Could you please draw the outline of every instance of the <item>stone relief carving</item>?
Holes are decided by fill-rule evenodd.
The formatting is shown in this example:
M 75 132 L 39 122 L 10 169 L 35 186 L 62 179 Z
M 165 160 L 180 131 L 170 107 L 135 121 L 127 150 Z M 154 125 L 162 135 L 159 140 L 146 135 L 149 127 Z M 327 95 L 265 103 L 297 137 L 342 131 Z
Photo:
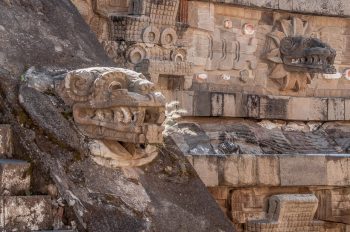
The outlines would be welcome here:
M 157 83 L 159 75 L 163 74 L 168 75 L 173 75 L 186 76 L 186 79 L 191 81 L 192 71 L 192 64 L 186 61 L 186 50 L 178 45 L 179 34 L 183 34 L 184 26 L 176 22 L 176 18 L 179 6 L 179 0 L 171 0 L 161 1 L 148 0 L 144 1 L 133 1 L 130 5 L 130 12 L 134 15 L 124 16 L 111 16 L 111 34 L 110 38 L 116 43 L 111 44 L 117 52 L 121 43 L 129 44 L 124 52 L 118 52 L 110 53 L 111 58 L 121 63 L 118 64 L 141 72 L 150 77 L 153 82 Z M 190 82 L 187 86 L 191 86 Z
M 216 40 L 213 36 L 209 36 L 209 53 L 207 62 L 205 68 L 208 71 L 218 70 L 227 71 L 234 69 L 237 70 L 251 69 L 252 70 L 256 69 L 257 65 L 257 59 L 255 53 L 258 44 L 257 39 L 250 35 L 245 35 L 242 33 L 237 34 L 230 32 L 222 32 L 220 40 Z
M 333 66 L 336 54 L 336 51 L 327 44 L 316 38 L 310 38 L 308 31 L 308 22 L 302 20 L 298 18 L 294 17 L 290 19 L 282 19 L 279 21 L 280 25 L 276 25 L 275 30 L 267 35 L 266 52 L 266 59 L 273 63 L 270 74 L 270 78 L 277 81 L 280 85 L 281 90 L 292 90 L 297 91 L 305 89 L 308 83 L 310 85 L 314 73 L 334 74 L 336 71 L 335 67 Z
M 282 194 L 280 195 L 275 195 L 270 197 L 269 202 L 269 207 L 266 219 L 248 221 L 247 226 L 247 231 L 262 231 L 266 232 L 291 231 L 324 231 L 323 224 L 325 222 L 313 220 L 315 213 L 317 209 L 318 200 L 315 195 L 311 194 Z
M 117 68 L 89 68 L 69 72 L 63 81 L 61 95 L 65 102 L 72 106 L 74 120 L 80 130 L 87 136 L 95 140 L 90 144 L 90 149 L 94 159 L 97 163 L 114 167 L 127 166 L 139 166 L 147 163 L 153 160 L 157 155 L 157 150 L 155 145 L 162 143 L 162 135 L 163 127 L 161 126 L 165 118 L 165 100 L 162 94 L 154 91 L 154 85 L 150 82 L 141 74 L 129 70 Z
M 187 23 L 187 1 L 181 0 L 117 0 L 90 0 L 89 3 L 77 0 L 73 2 L 78 8 L 103 45 L 109 57 L 116 62 L 118 66 L 134 70 L 136 65 L 138 65 L 138 71 L 143 73 L 154 82 L 157 82 L 159 75 L 170 75 L 185 76 L 187 83 L 186 87 L 192 86 L 192 67 L 191 63 L 187 61 L 187 54 L 184 43 L 179 41 L 183 36 L 188 27 Z M 157 66 L 157 72 L 152 68 Z M 152 76 L 148 75 L 153 71 Z

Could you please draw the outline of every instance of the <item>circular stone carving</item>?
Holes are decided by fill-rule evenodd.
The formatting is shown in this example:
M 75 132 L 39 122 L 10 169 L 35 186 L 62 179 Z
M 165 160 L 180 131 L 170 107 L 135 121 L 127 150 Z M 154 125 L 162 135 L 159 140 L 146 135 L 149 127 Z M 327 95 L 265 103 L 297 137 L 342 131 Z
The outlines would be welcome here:
M 162 32 L 161 36 L 160 41 L 161 39 L 161 45 L 165 47 L 169 47 L 175 44 L 177 40 L 177 35 L 175 30 L 171 28 L 167 28 Z
M 146 28 L 143 33 L 143 37 L 142 38 L 144 43 L 145 43 L 149 46 L 153 46 L 153 45 L 158 43 L 160 38 L 160 32 L 157 27 L 154 26 L 150 26 Z
M 245 25 L 244 23 L 243 30 L 244 34 L 247 35 L 253 35 L 255 33 L 255 29 L 254 25 L 250 23 L 246 23 Z
M 140 46 L 134 46 L 130 48 L 127 53 L 129 55 L 127 55 L 129 62 L 131 62 L 133 64 L 137 64 L 141 62 L 145 57 L 146 56 L 146 52 L 144 48 Z

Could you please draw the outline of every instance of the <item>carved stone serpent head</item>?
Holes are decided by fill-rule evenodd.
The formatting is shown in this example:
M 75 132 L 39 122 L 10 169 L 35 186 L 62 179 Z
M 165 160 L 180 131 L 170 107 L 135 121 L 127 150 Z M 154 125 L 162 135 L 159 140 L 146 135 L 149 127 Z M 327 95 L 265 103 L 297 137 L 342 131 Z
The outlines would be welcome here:
M 162 133 L 163 129 L 162 124 L 165 119 L 165 100 L 162 94 L 154 91 L 154 85 L 145 78 L 142 74 L 129 70 L 118 68 L 89 68 L 69 72 L 62 83 L 62 91 L 60 94 L 67 104 L 72 105 L 74 121 L 83 134 L 95 140 L 89 146 L 95 161 L 101 164 L 115 167 L 122 166 L 138 166 L 149 162 L 155 158 L 157 154 L 157 150 L 154 145 L 162 143 Z

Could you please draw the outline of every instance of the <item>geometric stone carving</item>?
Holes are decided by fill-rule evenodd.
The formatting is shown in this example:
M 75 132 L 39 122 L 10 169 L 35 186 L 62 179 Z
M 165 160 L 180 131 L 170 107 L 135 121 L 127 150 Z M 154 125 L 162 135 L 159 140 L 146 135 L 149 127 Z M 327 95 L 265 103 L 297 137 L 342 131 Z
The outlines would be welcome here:
M 324 231 L 323 224 L 325 223 L 321 221 L 314 221 L 313 219 L 318 205 L 318 201 L 315 195 L 311 194 L 283 194 L 271 196 L 269 200 L 269 207 L 266 219 L 258 220 L 252 220 L 247 222 L 247 231 L 262 232 L 274 232 L 297 231 L 301 231 L 305 232 L 312 231 Z
M 319 207 L 316 214 L 316 217 L 321 220 L 337 222 L 341 223 L 350 224 L 350 188 L 339 188 L 331 189 L 317 190 L 315 193 L 319 200 Z
M 108 56 L 119 66 L 134 70 L 142 73 L 151 79 L 153 83 L 157 83 L 159 75 L 174 75 L 185 78 L 186 82 L 186 88 L 192 87 L 192 64 L 186 61 L 186 51 L 184 48 L 185 44 L 178 41 L 179 36 L 181 38 L 188 27 L 186 23 L 187 19 L 187 0 L 150 0 L 93 0 L 89 1 L 77 0 L 73 2 L 81 12 L 92 29 L 96 32 L 106 51 Z M 177 18 L 179 10 L 181 10 L 180 17 Z M 176 21 L 181 19 L 181 23 Z
M 242 189 L 238 190 L 232 191 L 230 198 L 231 202 L 231 214 L 230 216 L 233 222 L 236 224 L 246 223 L 247 220 L 255 220 L 265 218 L 266 214 L 263 209 L 264 204 L 263 199 L 259 198 L 259 196 L 264 196 L 261 190 L 255 189 Z
M 205 70 L 210 71 L 217 70 L 228 71 L 233 69 L 238 70 L 251 69 L 253 70 L 257 68 L 257 59 L 255 53 L 258 43 L 257 39 L 249 35 L 243 35 L 237 34 L 229 32 L 222 33 L 222 37 L 219 42 L 212 37 L 209 37 L 209 53 L 205 68 Z M 237 38 L 233 41 L 232 38 Z
M 270 61 L 272 66 L 270 74 L 270 78 L 279 83 L 281 90 L 290 90 L 297 91 L 305 89 L 308 83 L 309 85 L 313 77 L 309 74 L 316 73 L 334 74 L 337 71 L 333 65 L 336 55 L 336 51 L 328 45 L 317 39 L 306 36 L 309 29 L 307 22 L 293 16 L 291 19 L 281 19 L 279 22 L 281 27 L 275 26 L 275 30 L 268 34 L 265 50 L 265 58 Z
M 117 54 L 124 59 L 124 63 L 119 63 L 144 74 L 148 76 L 154 83 L 158 82 L 159 75 L 168 75 L 187 76 L 188 87 L 192 85 L 192 79 L 188 77 L 192 76 L 192 65 L 186 61 L 186 50 L 181 47 L 177 44 L 178 40 L 178 36 L 182 34 L 187 27 L 185 25 L 176 22 L 176 18 L 179 8 L 180 0 L 165 0 L 163 1 L 149 0 L 143 1 L 131 1 L 130 6 L 129 15 L 113 15 L 109 16 L 111 25 L 110 38 L 118 44 L 124 42 L 129 45 L 124 54 Z M 182 10 L 186 10 L 186 2 L 181 3 Z M 111 58 L 118 60 L 114 57 Z
M 154 91 L 154 85 L 150 82 L 141 74 L 129 70 L 117 68 L 89 68 L 69 72 L 66 76 L 62 84 L 62 90 L 60 94 L 67 104 L 72 105 L 74 120 L 80 130 L 87 136 L 96 140 L 90 144 L 90 149 L 93 155 L 95 161 L 103 165 L 108 164 L 113 167 L 122 166 L 138 166 L 149 162 L 157 156 L 157 150 L 155 144 L 162 143 L 162 134 L 163 128 L 161 125 L 165 118 L 165 103 L 163 95 Z

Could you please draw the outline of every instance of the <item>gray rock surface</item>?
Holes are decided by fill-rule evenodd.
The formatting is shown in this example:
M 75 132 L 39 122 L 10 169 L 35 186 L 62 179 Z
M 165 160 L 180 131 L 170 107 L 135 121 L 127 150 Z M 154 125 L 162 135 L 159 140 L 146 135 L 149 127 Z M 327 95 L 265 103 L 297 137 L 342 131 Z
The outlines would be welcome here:
M 79 67 L 97 66 L 101 64 L 108 65 L 113 65 L 104 53 L 95 37 L 78 13 L 69 0 L 50 1 L 30 0 L 8 0 L 0 2 L 0 68 L 20 78 L 24 71 L 33 66 L 50 66 L 68 69 Z

